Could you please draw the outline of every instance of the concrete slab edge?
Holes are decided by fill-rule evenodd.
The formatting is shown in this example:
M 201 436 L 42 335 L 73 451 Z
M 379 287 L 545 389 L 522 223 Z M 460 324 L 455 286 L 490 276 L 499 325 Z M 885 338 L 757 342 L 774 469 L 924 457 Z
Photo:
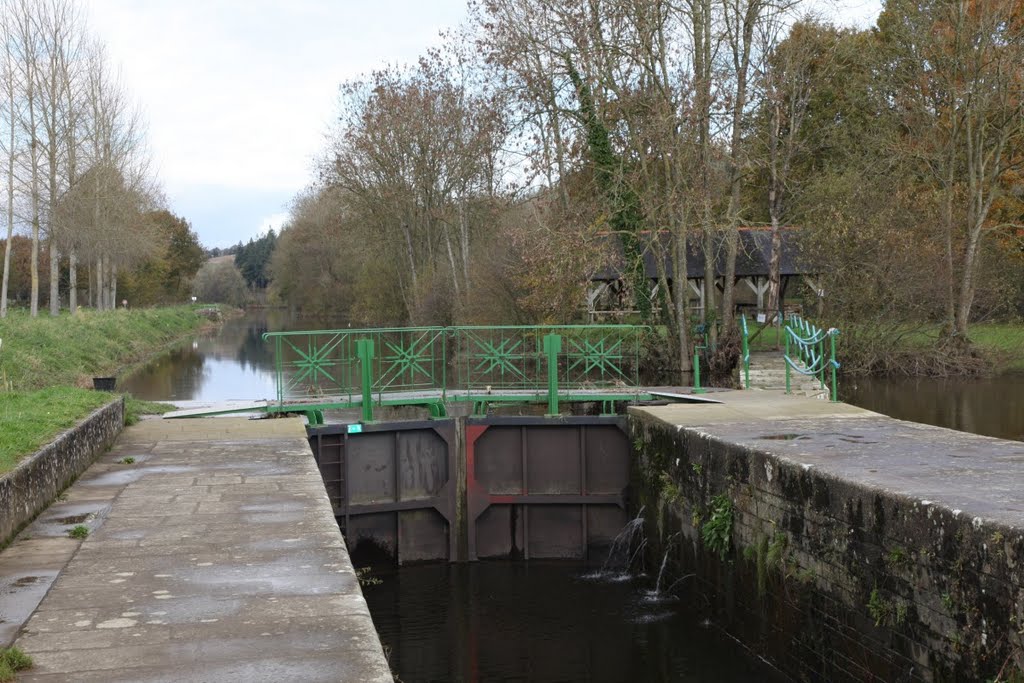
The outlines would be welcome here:
M 24 459 L 12 470 L 0 476 L 0 548 L 5 547 L 19 531 L 50 505 L 58 495 L 89 467 L 96 458 L 110 447 L 124 426 L 125 403 L 123 397 L 118 397 L 93 412 L 77 424 L 62 433 L 34 454 Z

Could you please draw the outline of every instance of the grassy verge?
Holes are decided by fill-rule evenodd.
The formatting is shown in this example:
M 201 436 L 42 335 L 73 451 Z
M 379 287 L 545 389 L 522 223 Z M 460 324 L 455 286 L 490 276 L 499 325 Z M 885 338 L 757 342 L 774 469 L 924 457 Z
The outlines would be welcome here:
M 969 337 L 980 347 L 995 358 L 997 369 L 1004 372 L 1024 372 L 1024 323 L 986 323 L 974 325 L 970 328 Z
M 12 469 L 22 457 L 34 452 L 94 410 L 102 406 L 112 398 L 111 394 L 67 387 L 54 387 L 30 392 L 0 392 L 0 474 Z
M 162 403 L 139 400 L 129 395 L 126 396 L 125 419 L 126 425 L 136 424 L 143 415 L 158 415 L 175 409 L 174 405 Z
M 21 311 L 12 312 L 6 319 L 0 320 L 0 390 L 5 386 L 17 390 L 33 390 L 56 385 L 91 386 L 91 377 L 116 375 L 120 371 L 149 357 L 207 323 L 191 306 L 101 312 L 82 310 L 74 316 L 66 313 L 54 318 L 44 315 L 34 318 Z
M 68 387 L 52 387 L 45 389 L 27 392 L 0 392 L 0 475 L 12 469 L 22 458 L 35 452 L 59 434 L 116 396 L 115 394 Z M 175 408 L 167 404 L 148 402 L 126 396 L 126 424 L 134 424 L 143 415 L 161 414 Z
M 194 307 L 180 307 L 100 312 L 84 310 L 73 316 L 65 313 L 55 318 L 44 315 L 32 319 L 24 311 L 13 311 L 0 322 L 0 474 L 12 469 L 20 459 L 34 452 L 112 398 L 111 394 L 86 390 L 94 376 L 115 376 L 126 368 L 148 359 L 209 323 Z M 129 397 L 126 404 L 126 423 L 133 424 L 141 415 L 165 412 L 170 406 L 139 401 Z

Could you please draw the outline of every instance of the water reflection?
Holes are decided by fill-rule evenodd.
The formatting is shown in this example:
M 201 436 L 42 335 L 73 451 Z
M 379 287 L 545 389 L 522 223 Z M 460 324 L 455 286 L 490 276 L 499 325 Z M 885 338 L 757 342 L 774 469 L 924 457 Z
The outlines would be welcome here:
M 253 315 L 229 320 L 211 333 L 197 335 L 190 342 L 160 357 L 118 383 L 120 388 L 144 400 L 220 402 L 235 399 L 242 400 L 270 398 L 275 395 L 272 349 L 261 340 L 264 332 L 274 330 L 324 328 L 325 321 L 300 319 L 281 311 L 264 311 Z
M 945 427 L 1005 439 L 1024 440 L 1024 374 L 1011 374 L 992 378 L 976 379 L 918 379 L 862 378 L 849 379 L 840 385 L 840 400 L 900 419 Z

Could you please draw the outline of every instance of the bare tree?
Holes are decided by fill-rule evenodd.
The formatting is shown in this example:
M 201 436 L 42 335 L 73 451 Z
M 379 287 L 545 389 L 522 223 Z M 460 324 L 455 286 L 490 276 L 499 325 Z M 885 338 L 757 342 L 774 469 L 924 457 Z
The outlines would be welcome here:
M 754 129 L 759 149 L 755 155 L 755 163 L 765 170 L 767 204 L 772 236 L 769 266 L 767 310 L 776 314 L 780 309 L 781 228 L 789 213 L 788 202 L 793 191 L 792 166 L 800 155 L 811 153 L 803 129 L 815 89 L 835 76 L 836 58 L 840 35 L 839 31 L 806 18 L 792 26 L 784 41 L 776 43 L 770 35 L 764 37 L 766 58 L 759 67 L 755 87 L 759 89 L 760 113 Z
M 6 317 L 8 308 L 8 290 L 10 277 L 11 257 L 15 218 L 14 212 L 15 188 L 15 161 L 20 151 L 19 146 L 20 140 L 18 136 L 19 118 L 17 94 L 19 90 L 14 61 L 14 47 L 13 42 L 16 38 L 7 5 L 2 14 L 0 28 L 4 45 L 4 49 L 2 69 L 3 107 L 2 113 L 6 134 L 3 139 L 3 150 L 6 162 L 7 203 L 6 212 L 6 235 L 3 266 L 2 285 L 0 292 L 0 318 Z

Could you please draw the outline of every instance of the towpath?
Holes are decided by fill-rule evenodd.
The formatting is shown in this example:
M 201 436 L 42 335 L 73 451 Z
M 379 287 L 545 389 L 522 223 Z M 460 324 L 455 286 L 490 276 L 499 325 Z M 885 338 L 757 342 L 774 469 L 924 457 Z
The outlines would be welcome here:
M 19 683 L 51 681 L 241 681 L 272 680 L 392 682 L 392 678 L 299 419 L 252 421 L 240 417 L 179 421 L 146 420 L 125 430 L 110 453 L 104 456 L 0 556 L 0 574 L 26 590 L 0 591 L 0 611 L 5 611 L 7 634 L 30 613 L 15 643 L 34 658 L 35 667 L 18 675 Z M 91 528 L 81 545 L 66 536 L 74 522 Z

